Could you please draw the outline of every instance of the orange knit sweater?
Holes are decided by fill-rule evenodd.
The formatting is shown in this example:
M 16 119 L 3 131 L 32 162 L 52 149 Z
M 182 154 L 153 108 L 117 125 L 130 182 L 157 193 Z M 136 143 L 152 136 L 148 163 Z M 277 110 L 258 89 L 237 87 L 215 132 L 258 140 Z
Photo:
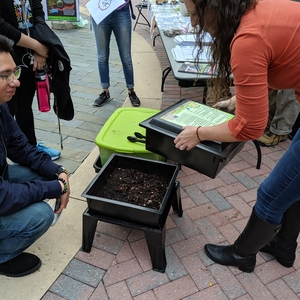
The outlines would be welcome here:
M 253 140 L 259 138 L 262 134 L 267 124 L 268 116 L 268 93 L 270 90 L 295 89 L 297 99 L 300 103 L 300 3 L 287 0 L 260 0 L 255 8 L 246 13 L 242 18 L 239 26 L 231 44 L 231 64 L 236 92 L 236 115 L 234 119 L 230 120 L 228 125 L 231 133 L 239 140 Z

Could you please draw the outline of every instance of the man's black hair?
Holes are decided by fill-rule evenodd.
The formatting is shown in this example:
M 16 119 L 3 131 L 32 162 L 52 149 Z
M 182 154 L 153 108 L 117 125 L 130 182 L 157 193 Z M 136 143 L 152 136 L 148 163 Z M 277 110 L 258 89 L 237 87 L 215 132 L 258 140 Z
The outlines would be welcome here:
M 9 53 L 13 56 L 14 56 L 14 52 L 13 48 L 14 42 L 10 39 L 9 39 L 6 37 L 2 35 L 0 35 L 0 53 L 4 52 Z

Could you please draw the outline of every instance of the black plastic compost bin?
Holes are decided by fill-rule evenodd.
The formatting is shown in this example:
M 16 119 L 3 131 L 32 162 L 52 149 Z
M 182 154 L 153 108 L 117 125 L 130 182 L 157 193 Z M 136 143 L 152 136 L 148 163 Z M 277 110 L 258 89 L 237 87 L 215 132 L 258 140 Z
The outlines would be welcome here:
M 174 140 L 178 134 L 182 131 L 183 126 L 192 125 L 201 125 L 201 122 L 206 122 L 204 118 L 212 119 L 217 118 L 218 120 L 229 119 L 233 117 L 233 115 L 187 99 L 183 99 L 168 108 L 149 118 L 141 122 L 140 126 L 146 128 L 146 149 L 155 153 L 162 155 L 175 162 L 193 169 L 211 178 L 215 178 L 218 174 L 244 146 L 244 142 L 236 142 L 228 143 L 213 141 L 203 141 L 190 151 L 185 150 L 181 151 L 175 147 Z M 184 121 L 182 125 L 177 125 L 179 118 Z

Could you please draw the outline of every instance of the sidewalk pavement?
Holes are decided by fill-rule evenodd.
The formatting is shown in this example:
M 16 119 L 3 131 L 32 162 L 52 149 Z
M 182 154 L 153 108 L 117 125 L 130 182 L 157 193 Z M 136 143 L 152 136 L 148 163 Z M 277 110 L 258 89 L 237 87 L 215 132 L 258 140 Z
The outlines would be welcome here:
M 290 139 L 273 148 L 262 148 L 263 158 L 260 170 L 255 169 L 257 154 L 252 142 L 247 143 L 244 148 L 221 172 L 214 180 L 183 166 L 177 178 L 180 182 L 183 208 L 183 217 L 179 218 L 171 209 L 166 225 L 166 248 L 167 268 L 165 273 L 153 272 L 144 233 L 140 231 L 102 222 L 98 225 L 91 253 L 85 253 L 81 251 L 82 214 L 88 205 L 81 194 L 95 175 L 93 164 L 99 152 L 94 143 L 95 138 L 105 122 L 116 108 L 130 105 L 125 87 L 122 70 L 115 43 L 112 41 L 111 58 L 112 85 L 111 94 L 114 100 L 100 108 L 92 107 L 93 101 L 100 92 L 94 34 L 88 25 L 83 28 L 57 32 L 72 60 L 71 85 L 73 99 L 75 107 L 75 116 L 73 121 L 62 121 L 62 128 L 64 148 L 61 157 L 57 162 L 62 164 L 73 173 L 70 179 L 72 191 L 69 205 L 56 225 L 27 250 L 41 257 L 43 264 L 40 270 L 24 278 L 10 278 L 2 276 L 0 284 L 0 299 L 16 300 L 23 299 L 34 300 L 38 299 L 47 300 L 72 299 L 76 300 L 95 299 L 175 300 L 214 299 L 237 299 L 241 300 L 256 299 L 300 299 L 300 262 L 298 254 L 294 267 L 289 269 L 283 267 L 270 256 L 262 253 L 257 254 L 257 266 L 252 274 L 243 273 L 236 268 L 222 266 L 212 263 L 203 252 L 204 243 L 232 243 L 244 227 L 255 203 L 257 188 L 287 149 L 290 143 Z M 133 56 L 136 86 L 136 91 L 142 102 L 142 107 L 165 108 L 183 98 L 198 100 L 202 99 L 202 88 L 180 89 L 171 72 L 166 80 L 164 94 L 160 92 L 161 71 L 169 65 L 162 45 L 158 38 L 154 49 L 149 34 L 149 30 L 146 26 L 138 25 L 133 33 Z M 57 120 L 53 112 L 42 114 L 35 108 L 35 116 L 38 139 L 43 140 L 47 146 L 59 147 Z M 85 8 L 81 6 L 81 12 L 84 19 L 88 19 Z

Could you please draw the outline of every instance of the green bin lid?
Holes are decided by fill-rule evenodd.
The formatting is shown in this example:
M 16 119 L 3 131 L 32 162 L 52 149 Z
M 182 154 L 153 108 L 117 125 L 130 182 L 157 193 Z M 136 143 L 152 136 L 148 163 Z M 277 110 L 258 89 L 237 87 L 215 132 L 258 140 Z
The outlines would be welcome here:
M 124 153 L 151 153 L 145 149 L 145 143 L 136 142 L 132 142 L 128 141 L 127 136 L 134 136 L 134 132 L 138 132 L 145 135 L 146 129 L 140 126 L 139 127 L 139 123 L 147 119 L 160 112 L 160 110 L 158 110 L 147 108 L 134 108 L 128 107 L 124 108 L 119 108 L 115 110 L 115 111 L 106 122 L 98 134 L 95 140 L 95 144 L 100 147 L 117 152 Z

